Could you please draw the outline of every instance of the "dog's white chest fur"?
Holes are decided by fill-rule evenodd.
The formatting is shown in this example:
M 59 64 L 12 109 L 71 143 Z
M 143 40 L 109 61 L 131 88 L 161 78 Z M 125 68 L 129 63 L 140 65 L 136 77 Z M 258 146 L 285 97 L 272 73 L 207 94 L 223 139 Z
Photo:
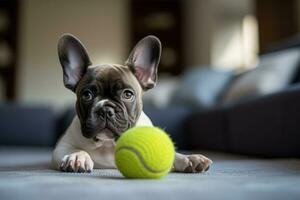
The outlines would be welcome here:
M 72 153 L 76 151 L 84 151 L 88 153 L 91 157 L 94 163 L 95 168 L 115 168 L 114 157 L 114 150 L 115 144 L 114 140 L 109 139 L 96 142 L 94 140 L 85 138 L 81 132 L 80 122 L 77 116 L 75 116 L 70 126 L 64 135 L 58 143 L 53 153 L 53 162 L 56 166 L 53 167 L 58 167 L 59 163 L 60 163 L 64 156 Z M 142 112 L 135 126 L 153 126 L 151 121 L 144 112 Z

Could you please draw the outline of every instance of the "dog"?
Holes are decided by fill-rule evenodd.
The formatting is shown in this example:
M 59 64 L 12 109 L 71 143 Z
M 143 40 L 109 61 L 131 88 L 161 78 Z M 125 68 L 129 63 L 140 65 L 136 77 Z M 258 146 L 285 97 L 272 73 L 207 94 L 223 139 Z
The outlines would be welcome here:
M 53 152 L 52 159 L 53 167 L 58 170 L 68 172 L 91 172 L 94 168 L 103 169 L 109 169 L 116 168 L 114 160 L 114 151 L 115 141 L 127 130 L 135 126 L 153 126 L 152 122 L 143 111 L 142 97 L 145 92 L 155 86 L 157 82 L 157 69 L 160 59 L 162 49 L 160 40 L 154 36 L 148 36 L 139 41 L 133 49 L 124 65 L 114 64 L 109 64 L 93 65 L 86 50 L 80 41 L 72 35 L 68 34 L 64 34 L 59 40 L 58 45 L 58 54 L 63 72 L 63 80 L 65 87 L 69 89 L 75 93 L 77 97 L 76 106 L 76 115 L 71 124 L 57 144 Z M 207 171 L 212 162 L 209 158 L 199 154 L 187 155 L 176 153 L 175 160 L 173 166 L 173 171 L 189 173 L 199 173 Z

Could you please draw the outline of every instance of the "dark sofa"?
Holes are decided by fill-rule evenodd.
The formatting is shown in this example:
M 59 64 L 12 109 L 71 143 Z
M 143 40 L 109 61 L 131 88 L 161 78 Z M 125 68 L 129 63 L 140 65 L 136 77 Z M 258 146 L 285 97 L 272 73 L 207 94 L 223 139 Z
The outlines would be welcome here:
M 300 157 L 300 136 L 299 132 L 300 106 L 300 62 L 298 61 L 296 72 L 289 81 L 289 85 L 282 90 L 271 94 L 260 96 L 255 96 L 251 98 L 229 104 L 222 105 L 208 111 L 193 112 L 189 117 L 185 119 L 184 125 L 185 133 L 189 139 L 185 147 L 191 149 L 200 148 L 217 150 L 237 153 L 242 154 L 255 155 L 267 157 Z M 285 50 L 300 48 L 300 38 L 296 37 L 273 45 L 264 55 L 268 55 Z
M 186 148 L 193 149 L 202 148 L 243 154 L 264 156 L 269 157 L 300 157 L 300 137 L 299 130 L 300 108 L 300 85 L 298 84 L 278 93 L 257 98 L 205 112 L 192 113 L 185 121 L 186 138 L 188 139 Z

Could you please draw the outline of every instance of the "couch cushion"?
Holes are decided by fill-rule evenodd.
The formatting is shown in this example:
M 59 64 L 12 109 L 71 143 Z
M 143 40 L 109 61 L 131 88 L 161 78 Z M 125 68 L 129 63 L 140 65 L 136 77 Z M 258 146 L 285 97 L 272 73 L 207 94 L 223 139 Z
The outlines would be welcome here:
M 0 131 L 1 129 L 0 138 L 0 145 L 33 145 L 46 146 L 53 145 L 55 133 L 55 119 L 54 114 L 50 108 L 46 107 L 42 107 L 14 105 L 13 104 L 7 105 L 2 104 L 0 107 Z
M 224 109 L 216 108 L 216 109 L 197 112 L 194 112 L 189 116 L 185 119 L 183 123 L 186 141 L 188 150 L 201 149 L 211 149 L 216 150 L 227 151 L 231 148 L 228 145 L 228 130 L 226 118 L 226 112 Z
M 255 69 L 245 73 L 241 76 L 232 84 L 230 88 L 226 93 L 224 99 L 224 103 L 229 103 L 237 100 L 255 96 L 262 95 L 275 92 L 280 90 L 288 85 L 292 80 L 297 70 L 300 59 L 300 49 L 297 48 L 287 50 L 271 53 L 261 56 L 260 61 L 258 65 Z
M 189 117 L 189 119 L 184 126 L 186 131 L 188 142 L 193 149 L 197 149 L 201 148 L 227 151 L 242 154 L 256 155 L 270 157 L 296 157 L 300 158 L 300 137 L 299 130 L 300 108 L 300 84 L 277 93 L 251 99 L 237 103 L 224 106 L 220 109 L 204 112 L 195 113 Z
M 234 77 L 232 71 L 225 70 L 221 70 L 210 68 L 196 68 L 188 71 L 184 74 L 180 85 L 177 89 L 173 94 L 173 104 L 188 105 L 194 107 L 202 108 L 206 108 L 214 106 L 218 103 L 220 98 L 223 94 L 228 85 Z
M 177 88 L 179 84 L 179 78 L 177 77 L 173 77 L 166 75 L 161 75 L 160 74 L 158 83 L 155 88 L 147 91 L 143 96 L 143 101 L 144 105 L 151 106 L 158 108 L 165 108 L 169 106 L 172 101 L 172 96 L 174 92 Z
M 227 115 L 228 129 L 229 129 L 227 137 L 229 142 L 228 144 L 233 152 L 236 152 L 246 154 L 252 154 L 273 157 L 300 157 L 300 136 L 299 132 L 300 104 L 300 85 L 297 85 L 281 92 L 269 95 L 249 101 L 234 105 L 228 110 Z
M 160 127 L 166 131 L 170 135 L 172 139 L 175 143 L 177 148 L 180 149 L 187 149 L 187 143 L 186 141 L 187 137 L 186 132 L 183 128 L 183 123 L 186 118 L 192 113 L 192 110 L 186 107 L 181 107 L 177 106 L 175 107 L 161 108 L 157 108 L 149 106 L 145 106 L 144 110 L 147 115 L 152 121 L 154 125 Z

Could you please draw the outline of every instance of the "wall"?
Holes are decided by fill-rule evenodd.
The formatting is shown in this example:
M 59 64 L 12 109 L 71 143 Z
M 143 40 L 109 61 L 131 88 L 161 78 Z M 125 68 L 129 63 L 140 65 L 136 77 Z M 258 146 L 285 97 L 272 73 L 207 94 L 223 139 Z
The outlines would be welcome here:
M 22 0 L 20 5 L 19 54 L 17 81 L 18 88 L 17 93 L 17 98 L 19 102 L 33 104 L 49 104 L 57 108 L 74 103 L 74 96 L 71 92 L 64 88 L 62 80 L 62 72 L 57 55 L 57 41 L 62 34 L 67 32 L 76 35 L 86 46 L 93 63 L 104 63 L 108 62 L 119 63 L 123 63 L 129 50 L 128 43 L 128 19 L 127 6 L 128 2 L 123 0 L 91 0 L 87 1 L 77 0 Z
M 211 1 L 203 0 L 186 0 L 184 6 L 183 10 L 184 38 L 184 54 L 185 59 L 184 63 L 188 66 L 196 66 L 210 64 L 210 58 L 211 48 L 210 46 L 212 38 L 211 36 L 212 30 L 212 13 L 213 7 L 212 9 Z
M 186 0 L 184 10 L 184 25 L 185 53 L 185 64 L 189 66 L 214 65 L 220 65 L 220 67 L 240 67 L 236 65 L 241 63 L 236 55 L 233 59 L 229 58 L 223 59 L 224 56 L 228 57 L 240 50 L 236 49 L 228 50 L 227 46 L 235 46 L 234 41 L 238 39 L 239 35 L 238 35 L 242 30 L 242 22 L 245 16 L 254 12 L 253 1 L 254 0 Z M 229 56 L 229 51 L 232 52 Z

